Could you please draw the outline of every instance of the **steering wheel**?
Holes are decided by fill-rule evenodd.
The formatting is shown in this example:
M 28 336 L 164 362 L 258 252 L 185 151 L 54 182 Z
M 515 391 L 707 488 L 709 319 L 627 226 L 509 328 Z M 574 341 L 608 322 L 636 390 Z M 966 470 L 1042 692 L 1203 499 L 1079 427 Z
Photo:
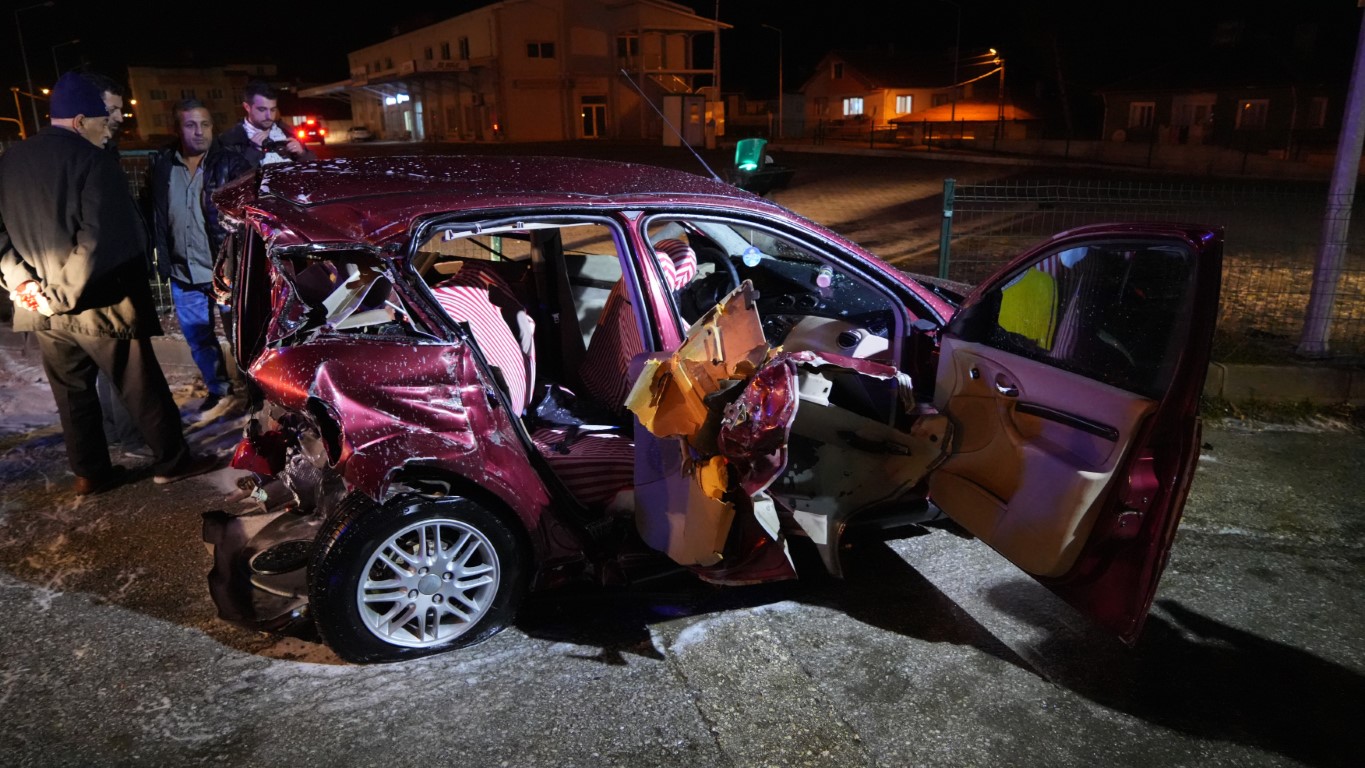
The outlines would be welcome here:
M 733 264 L 722 249 L 702 245 L 693 247 L 699 263 L 709 263 L 713 265 L 713 271 L 708 275 L 696 277 L 686 286 L 678 291 L 677 296 L 680 311 L 686 320 L 693 322 L 721 302 L 726 295 L 740 284 L 738 273 Z

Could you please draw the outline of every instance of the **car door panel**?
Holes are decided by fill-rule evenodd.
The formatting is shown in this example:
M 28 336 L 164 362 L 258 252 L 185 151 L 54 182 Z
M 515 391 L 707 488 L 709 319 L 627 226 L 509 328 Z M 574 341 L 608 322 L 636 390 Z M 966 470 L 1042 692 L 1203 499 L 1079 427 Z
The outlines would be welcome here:
M 1103 385 L 1088 387 L 1082 397 L 1070 373 L 981 345 L 947 339 L 942 349 L 943 359 L 951 362 L 943 370 L 953 372 L 938 386 L 951 393 L 944 408 L 955 424 L 954 452 L 930 478 L 930 496 L 966 528 L 1031 575 L 1058 576 L 1070 570 L 1099 512 L 1096 502 L 1112 478 L 1124 448 L 1156 405 L 1150 399 Z M 1115 441 L 1074 425 L 1078 421 L 1102 425 L 1118 435 Z
M 1217 316 L 1223 237 L 1221 229 L 1166 224 L 1099 225 L 1065 233 L 1014 261 L 973 291 L 941 334 L 934 403 L 954 426 L 947 458 L 928 479 L 931 499 L 951 517 L 1102 626 L 1131 644 L 1139 634 L 1168 556 L 1198 456 L 1198 405 Z

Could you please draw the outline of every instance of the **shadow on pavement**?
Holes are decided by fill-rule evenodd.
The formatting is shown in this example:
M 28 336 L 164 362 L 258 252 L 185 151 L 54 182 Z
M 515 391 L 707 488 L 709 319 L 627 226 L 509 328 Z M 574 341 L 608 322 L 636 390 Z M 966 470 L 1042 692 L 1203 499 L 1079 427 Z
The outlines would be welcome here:
M 1194 737 L 1235 743 L 1274 752 L 1312 766 L 1358 766 L 1365 751 L 1365 676 L 1306 652 L 1218 622 L 1172 601 L 1158 601 L 1158 607 L 1170 617 L 1169 621 L 1154 612 L 1138 645 L 1131 649 L 1079 644 L 1081 637 L 1057 633 L 1033 649 L 1038 657 L 1048 660 L 1048 678 L 1097 704 Z M 1020 591 L 1034 588 L 1026 582 L 1016 582 L 994 589 L 988 598 L 997 608 L 1038 627 L 1051 627 L 1051 618 L 1029 612 L 1034 605 Z
M 867 625 L 929 643 L 949 643 L 971 647 L 1032 672 L 1033 668 L 884 543 L 865 543 L 851 552 L 844 580 L 834 579 L 798 557 L 803 580 L 739 587 L 718 587 L 703 583 L 683 570 L 640 586 L 609 589 L 576 587 L 533 595 L 523 607 L 516 625 L 531 637 L 599 648 L 598 653 L 586 657 L 609 664 L 625 664 L 628 654 L 659 660 L 665 656 L 655 645 L 649 628 L 656 623 L 687 617 L 747 610 L 788 600 L 838 611 Z

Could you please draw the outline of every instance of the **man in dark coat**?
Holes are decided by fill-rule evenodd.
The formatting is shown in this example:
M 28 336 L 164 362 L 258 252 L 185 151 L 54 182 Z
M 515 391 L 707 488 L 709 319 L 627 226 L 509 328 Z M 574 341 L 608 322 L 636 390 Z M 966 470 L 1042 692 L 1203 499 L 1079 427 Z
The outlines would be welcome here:
M 212 118 L 204 103 L 189 98 L 177 104 L 173 113 L 180 141 L 155 155 L 146 180 L 153 240 L 160 276 L 170 282 L 180 325 L 208 392 L 199 412 L 211 419 L 241 407 L 241 398 L 233 396 L 229 372 L 215 328 L 215 310 L 218 306 L 212 288 L 215 251 L 223 238 L 211 194 L 222 181 L 207 179 L 209 168 L 219 168 L 230 179 L 251 170 L 243 158 L 211 145 L 213 137 Z M 220 310 L 226 329 L 229 325 L 227 315 Z
M 181 430 L 179 411 L 152 349 L 151 337 L 161 333 L 147 277 L 145 236 L 124 175 L 113 158 L 101 149 L 107 137 L 108 117 L 99 86 L 81 74 L 69 73 L 59 78 L 50 98 L 51 125 L 0 155 L 0 284 L 15 300 L 14 330 L 35 333 L 60 417 L 77 495 L 95 494 L 120 484 L 125 471 L 110 461 L 95 384 L 97 370 L 107 375 L 152 449 L 154 480 L 161 485 L 212 469 L 213 459 L 192 454 Z
M 244 120 L 221 133 L 215 143 L 222 148 L 240 155 L 254 168 L 274 163 L 294 161 L 308 161 L 316 159 L 316 155 L 305 147 L 299 140 L 287 134 L 278 123 L 279 113 L 277 105 L 278 94 L 269 84 L 254 80 L 245 87 L 243 104 Z

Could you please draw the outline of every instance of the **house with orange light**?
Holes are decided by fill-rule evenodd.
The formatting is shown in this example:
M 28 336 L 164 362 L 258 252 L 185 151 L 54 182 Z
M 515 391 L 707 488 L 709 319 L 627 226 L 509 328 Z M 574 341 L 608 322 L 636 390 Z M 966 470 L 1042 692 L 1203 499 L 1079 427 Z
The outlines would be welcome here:
M 904 54 L 885 50 L 863 51 L 836 50 L 826 54 L 800 89 L 804 98 L 807 133 L 817 138 L 894 138 L 919 143 L 950 140 L 969 141 L 985 138 L 1026 138 L 1035 135 L 1042 125 L 1038 116 L 1012 103 L 1002 86 L 1004 63 L 992 53 L 955 60 L 949 55 Z

